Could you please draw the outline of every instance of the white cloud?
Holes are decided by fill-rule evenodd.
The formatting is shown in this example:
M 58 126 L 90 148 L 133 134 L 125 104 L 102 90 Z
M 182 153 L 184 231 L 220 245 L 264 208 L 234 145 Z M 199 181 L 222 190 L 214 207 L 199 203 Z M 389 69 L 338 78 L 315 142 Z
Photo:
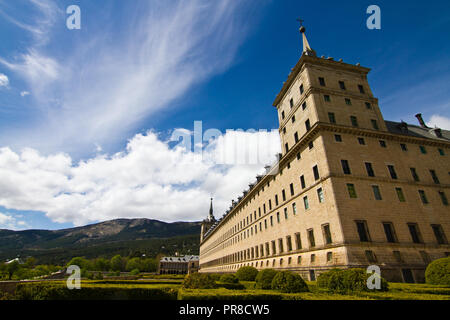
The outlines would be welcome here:
M 23 91 L 19 94 L 23 97 L 24 97 L 30 94 L 31 93 L 27 91 Z
M 0 73 L 0 87 L 7 87 L 9 84 L 9 78 L 4 74 Z
M 65 53 L 63 48 L 57 55 L 44 49 L 41 43 L 32 46 L 13 59 L 0 58 L 0 62 L 24 78 L 33 94 L 36 104 L 35 109 L 40 110 L 39 121 L 22 123 L 15 131 L 0 132 L 0 143 L 22 147 L 30 146 L 45 152 L 65 151 L 89 154 L 96 143 L 108 150 L 135 130 L 142 121 L 159 111 L 163 111 L 195 85 L 213 75 L 224 71 L 233 61 L 238 48 L 247 34 L 248 13 L 253 5 L 261 7 L 260 2 L 252 1 L 247 2 L 224 0 L 156 1 L 138 1 L 135 6 L 128 7 L 120 25 L 99 19 L 89 21 L 89 31 L 77 38 L 73 32 L 66 35 L 74 41 Z M 55 14 L 58 10 L 55 1 L 32 0 L 34 4 L 41 3 L 39 7 L 47 21 L 41 29 L 52 30 Z M 93 10 L 108 10 L 103 7 L 94 7 Z
M 436 127 L 447 130 L 450 130 L 450 118 L 444 116 L 438 115 L 434 114 L 436 115 L 432 115 L 428 123 L 426 124 L 430 127 Z
M 125 150 L 112 156 L 100 155 L 74 165 L 68 155 L 59 153 L 45 157 L 32 149 L 25 149 L 19 154 L 8 148 L 0 148 L 0 205 L 9 209 L 45 212 L 49 218 L 56 222 L 72 222 L 77 225 L 117 218 L 131 218 L 144 217 L 169 221 L 188 220 L 193 221 L 202 219 L 207 215 L 210 197 L 214 196 L 217 215 L 221 215 L 230 205 L 232 199 L 240 195 L 262 170 L 263 165 L 274 161 L 274 153 L 279 151 L 280 146 L 278 132 L 274 130 L 271 134 L 258 133 L 229 133 L 212 144 L 213 148 L 207 148 L 205 159 L 214 159 L 213 154 L 233 153 L 236 158 L 242 158 L 239 154 L 249 154 L 254 152 L 252 143 L 261 135 L 268 137 L 266 145 L 259 146 L 267 151 L 260 159 L 260 165 L 218 165 L 208 161 L 203 161 L 193 152 L 180 147 L 171 148 L 153 132 L 149 132 L 145 135 L 139 134 L 130 140 Z
M 21 230 L 28 227 L 28 225 L 25 221 L 21 220 L 17 220 L 18 216 L 13 216 L 9 214 L 0 212 L 0 229 L 17 230 Z

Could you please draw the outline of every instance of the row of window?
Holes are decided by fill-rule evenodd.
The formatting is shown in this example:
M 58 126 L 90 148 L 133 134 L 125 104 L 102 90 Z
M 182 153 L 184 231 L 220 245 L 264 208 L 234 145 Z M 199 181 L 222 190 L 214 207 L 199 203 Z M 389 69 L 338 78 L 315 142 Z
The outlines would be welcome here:
M 341 90 L 346 91 L 347 89 L 345 82 L 345 81 L 340 80 L 342 81 L 338 81 L 338 84 Z M 319 77 L 319 84 L 324 87 L 326 86 L 326 83 L 325 78 L 321 77 Z M 357 86 L 359 91 L 361 94 L 365 94 L 365 90 L 363 85 L 359 84 Z
M 419 148 L 420 153 L 425 154 L 429 153 L 428 152 L 426 147 L 420 145 Z M 360 145 L 366 145 L 366 140 L 362 137 L 358 137 L 357 140 Z M 387 148 L 387 144 L 385 140 L 379 140 L 379 146 L 383 148 Z M 400 145 L 401 150 L 405 152 L 409 151 L 409 149 L 407 145 L 402 143 Z M 335 137 L 335 141 L 338 142 L 343 142 L 342 136 L 336 133 Z M 443 149 L 439 148 L 437 150 L 440 156 L 445 156 L 445 152 Z
M 380 187 L 376 185 L 371 185 L 374 196 L 374 200 L 382 200 L 382 196 L 381 192 Z M 351 198 L 358 198 L 354 184 L 349 183 L 347 186 L 348 191 L 350 199 Z M 403 192 L 403 189 L 399 187 L 395 187 L 395 192 L 400 202 L 406 202 L 406 199 Z M 429 204 L 429 201 L 424 190 L 418 190 L 418 194 L 420 199 L 423 204 Z M 448 200 L 446 194 L 442 191 L 438 191 L 438 194 L 440 198 L 442 203 L 445 207 L 449 205 Z
M 230 263 L 239 262 L 256 259 L 264 257 L 273 256 L 287 252 L 290 252 L 294 250 L 292 237 L 289 235 L 284 238 L 286 239 L 281 238 L 253 247 L 228 255 L 223 258 L 223 263 Z M 332 244 L 332 237 L 329 224 L 325 224 L 321 226 L 324 239 L 324 243 L 328 245 Z M 307 230 L 307 235 L 310 249 L 316 247 L 316 242 L 313 228 Z M 300 233 L 296 233 L 294 236 L 295 246 L 295 250 L 302 250 L 302 242 Z
M 361 242 L 372 242 L 370 235 L 368 225 L 366 220 L 362 220 L 355 221 L 358 234 Z M 387 242 L 392 243 L 397 243 L 398 241 L 394 226 L 392 222 L 384 222 L 382 223 L 386 238 Z M 417 223 L 408 223 L 407 226 L 410 233 L 411 239 L 414 243 L 420 244 L 424 243 L 419 227 Z M 439 224 L 432 224 L 431 227 L 434 235 L 438 244 L 448 244 L 447 238 L 441 225 Z
M 350 116 L 350 124 L 354 127 L 359 127 L 358 118 L 355 116 Z M 336 124 L 336 117 L 334 113 L 330 112 L 328 114 L 329 122 L 333 124 Z M 377 120 L 373 119 L 371 119 L 371 124 L 373 129 L 375 130 L 379 130 L 379 126 Z

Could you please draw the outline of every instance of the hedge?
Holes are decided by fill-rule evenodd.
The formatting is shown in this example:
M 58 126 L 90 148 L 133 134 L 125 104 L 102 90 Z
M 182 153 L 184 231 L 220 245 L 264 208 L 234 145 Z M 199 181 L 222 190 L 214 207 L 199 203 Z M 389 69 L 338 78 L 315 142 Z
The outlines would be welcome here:
M 265 289 L 267 290 L 272 288 L 272 281 L 275 276 L 275 275 L 279 272 L 273 269 L 266 269 L 259 271 L 259 272 L 256 278 L 256 283 L 255 287 L 259 289 Z
M 216 282 L 216 288 L 223 288 L 231 290 L 242 290 L 247 288 L 242 284 L 240 283 L 230 283 L 220 282 Z
M 241 267 L 236 273 L 236 277 L 240 280 L 238 281 L 255 281 L 256 276 L 258 275 L 258 271 L 256 268 L 249 266 L 243 266 L 245 267 Z
M 306 283 L 301 276 L 292 272 L 288 271 L 282 271 L 277 273 L 274 277 L 272 281 L 272 289 L 281 291 L 283 293 L 291 293 L 308 292 L 309 289 Z
M 235 275 L 231 274 L 225 274 L 220 277 L 220 282 L 227 283 L 239 283 L 239 280 Z
M 337 293 L 344 293 L 366 291 L 376 291 L 368 288 L 367 281 L 371 274 L 366 272 L 366 270 L 362 269 L 358 269 L 347 269 L 346 270 L 334 269 L 319 275 L 317 282 L 318 287 L 326 289 L 329 291 Z M 386 280 L 381 277 L 381 288 L 376 290 L 377 291 L 388 291 L 388 284 Z
M 445 285 L 450 286 L 450 257 L 440 259 L 436 260 L 430 263 L 427 268 L 425 273 L 426 283 L 436 285 Z
M 210 274 L 195 273 L 187 275 L 182 284 L 183 287 L 189 289 L 211 289 L 216 287 L 216 281 L 214 276 Z
M 258 291 L 234 291 L 221 288 L 220 289 L 206 290 L 200 290 L 180 289 L 178 293 L 178 300 L 279 300 L 283 299 L 283 295 L 280 293 L 267 292 L 262 290 Z
M 33 283 L 27 284 L 19 284 L 16 289 L 15 298 L 21 300 L 176 300 L 178 289 L 173 286 L 157 286 L 145 288 L 141 287 L 109 286 L 87 285 L 83 286 L 79 289 L 70 290 L 63 284 Z

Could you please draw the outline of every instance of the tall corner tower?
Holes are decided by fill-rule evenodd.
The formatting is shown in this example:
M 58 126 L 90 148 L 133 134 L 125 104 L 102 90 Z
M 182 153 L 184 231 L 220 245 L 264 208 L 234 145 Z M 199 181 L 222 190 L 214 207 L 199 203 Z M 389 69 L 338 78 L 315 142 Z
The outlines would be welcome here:
M 373 96 L 367 77 L 370 70 L 357 64 L 353 65 L 345 63 L 341 60 L 337 61 L 330 57 L 326 58 L 323 56 L 319 58 L 308 42 L 306 35 L 306 28 L 302 25 L 299 30 L 303 40 L 303 51 L 300 59 L 292 70 L 273 104 L 278 109 L 279 129 L 282 144 L 283 156 L 307 133 L 318 123 L 334 124 L 339 123 L 347 126 L 380 131 L 388 131 L 378 105 L 378 99 Z

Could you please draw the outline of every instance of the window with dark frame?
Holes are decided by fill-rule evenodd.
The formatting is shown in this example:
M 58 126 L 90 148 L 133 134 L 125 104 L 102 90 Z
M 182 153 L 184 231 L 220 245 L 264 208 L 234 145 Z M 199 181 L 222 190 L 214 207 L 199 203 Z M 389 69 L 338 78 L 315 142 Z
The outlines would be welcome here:
M 375 177 L 375 175 L 372 165 L 372 163 L 370 163 L 366 162 L 365 165 L 367 173 L 369 177 Z
M 344 174 L 349 175 L 351 174 L 351 170 L 349 165 L 348 160 L 341 160 L 341 163 Z
M 366 221 L 362 220 L 360 221 L 356 221 L 357 231 L 361 242 L 370 242 L 370 236 Z
M 416 223 L 408 223 L 408 228 L 413 242 L 416 243 L 422 243 L 422 240 L 418 226 Z
M 384 222 L 383 225 L 384 231 L 386 236 L 387 242 L 394 243 L 398 242 L 397 239 L 393 224 L 390 222 Z

